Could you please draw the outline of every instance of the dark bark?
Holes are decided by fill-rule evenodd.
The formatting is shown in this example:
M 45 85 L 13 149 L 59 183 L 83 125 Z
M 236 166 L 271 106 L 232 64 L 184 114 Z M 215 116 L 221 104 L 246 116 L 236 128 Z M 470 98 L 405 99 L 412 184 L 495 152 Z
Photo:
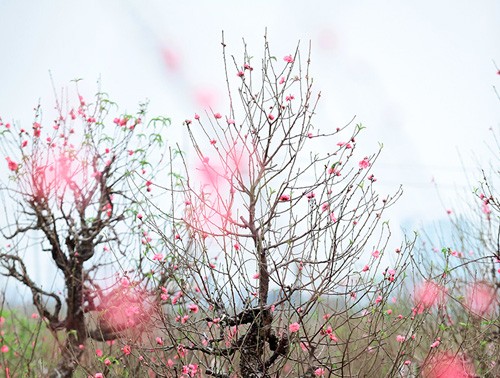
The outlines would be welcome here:
M 49 375 L 50 378 L 71 378 L 78 365 L 83 352 L 79 345 L 85 345 L 87 337 L 87 331 L 85 323 L 84 312 L 82 308 L 83 298 L 83 263 L 77 258 L 73 258 L 69 267 L 65 280 L 65 284 L 67 292 L 67 314 L 65 322 L 66 339 L 62 348 L 60 361 L 56 367 Z

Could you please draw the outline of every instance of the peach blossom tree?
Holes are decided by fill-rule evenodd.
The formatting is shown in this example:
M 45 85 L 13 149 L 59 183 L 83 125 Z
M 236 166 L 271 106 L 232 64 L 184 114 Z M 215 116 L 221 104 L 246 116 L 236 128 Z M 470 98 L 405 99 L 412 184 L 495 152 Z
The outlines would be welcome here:
M 446 211 L 448 219 L 440 225 L 440 231 L 430 230 L 423 230 L 421 241 L 415 251 L 414 259 L 418 270 L 416 276 L 421 285 L 414 295 L 414 321 L 411 328 L 420 335 L 421 343 L 411 351 L 422 369 L 424 376 L 438 377 L 440 372 L 445 371 L 450 374 L 455 368 L 462 372 L 456 377 L 496 377 L 500 375 L 499 345 L 500 307 L 500 204 L 497 192 L 499 173 L 496 167 L 499 161 L 499 143 L 493 131 L 490 146 L 492 165 L 491 170 L 481 170 L 479 178 L 472 191 L 466 194 L 463 201 L 450 208 L 449 202 Z
M 301 377 L 355 375 L 396 376 L 404 367 L 408 356 L 401 352 L 395 334 L 409 314 L 399 315 L 395 302 L 402 287 L 412 241 L 391 245 L 389 224 L 384 219 L 386 211 L 402 193 L 399 189 L 392 195 L 379 193 L 374 166 L 380 151 L 368 156 L 358 153 L 358 140 L 364 127 L 351 121 L 342 126 L 319 125 L 315 118 L 321 94 L 314 91 L 309 51 L 305 56 L 300 48 L 278 59 L 272 55 L 267 39 L 260 62 L 245 53 L 241 60 L 226 55 L 226 43 L 222 42 L 228 102 L 225 110 L 211 109 L 195 113 L 183 122 L 195 156 L 185 155 L 185 178 L 182 182 L 184 199 L 183 209 L 174 214 L 164 214 L 178 229 L 168 231 L 151 221 L 150 225 L 169 247 L 169 255 L 157 262 L 172 280 L 161 289 L 162 313 L 148 343 L 138 343 L 132 348 L 153 375 L 173 377 Z
M 142 200 L 140 193 L 148 194 L 152 190 L 157 167 L 165 156 L 165 129 L 170 120 L 162 117 L 146 120 L 147 104 L 142 104 L 135 114 L 122 113 L 104 92 L 92 98 L 84 98 L 76 89 L 76 96 L 67 95 L 57 99 L 54 119 L 43 118 L 42 106 L 35 107 L 34 122 L 27 127 L 0 119 L 0 128 L 4 165 L 3 174 L 9 178 L 2 186 L 7 224 L 3 226 L 2 233 L 8 244 L 0 253 L 0 264 L 3 269 L 2 274 L 18 281 L 30 290 L 33 303 L 42 321 L 53 334 L 61 353 L 56 366 L 52 367 L 49 377 L 71 377 L 80 363 L 89 339 L 101 341 L 118 339 L 123 332 L 145 322 L 155 308 L 156 299 L 148 292 L 148 264 L 153 260 L 141 239 L 147 238 L 147 231 L 143 229 L 139 207 Z M 44 286 L 33 278 L 33 273 L 27 266 L 27 261 L 35 258 L 40 262 L 39 269 L 49 269 L 52 264 L 57 278 L 53 287 Z

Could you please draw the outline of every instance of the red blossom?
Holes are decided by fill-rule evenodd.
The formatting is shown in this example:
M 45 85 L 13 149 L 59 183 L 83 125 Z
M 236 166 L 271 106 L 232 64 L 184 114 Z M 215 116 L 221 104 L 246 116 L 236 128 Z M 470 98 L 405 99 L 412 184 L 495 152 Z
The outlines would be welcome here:
M 13 171 L 13 172 L 17 171 L 19 166 L 18 163 L 15 162 L 10 159 L 10 157 L 6 157 L 7 163 L 8 161 L 8 166 L 9 170 Z

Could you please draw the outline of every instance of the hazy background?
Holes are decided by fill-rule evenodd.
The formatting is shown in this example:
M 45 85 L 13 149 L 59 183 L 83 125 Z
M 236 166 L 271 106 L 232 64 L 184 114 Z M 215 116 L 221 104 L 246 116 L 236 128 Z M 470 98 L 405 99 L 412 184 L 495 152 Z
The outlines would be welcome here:
M 499 131 L 500 109 L 493 87 L 500 79 L 494 63 L 500 64 L 500 4 L 499 0 L 471 1 L 466 0 L 422 1 L 263 1 L 138 1 L 0 1 L 0 114 L 4 120 L 31 124 L 34 106 L 40 101 L 50 110 L 54 99 L 49 74 L 51 70 L 56 88 L 71 87 L 70 79 L 83 78 L 80 91 L 91 97 L 97 90 L 96 82 L 100 77 L 103 90 L 124 109 L 135 110 L 137 104 L 147 98 L 151 101 L 151 114 L 162 114 L 172 118 L 174 129 L 180 130 L 183 120 L 209 106 L 224 114 L 225 83 L 222 76 L 221 31 L 224 30 L 229 52 L 241 59 L 244 37 L 251 55 L 261 56 L 266 27 L 272 51 L 279 58 L 293 52 L 299 39 L 303 48 L 312 43 L 312 70 L 317 89 L 323 92 L 315 124 L 322 129 L 340 127 L 354 117 L 368 127 L 358 140 L 361 149 L 367 153 L 376 151 L 379 142 L 384 143 L 384 150 L 374 172 L 381 192 L 394 192 L 402 183 L 405 195 L 391 212 L 391 225 L 411 229 L 446 217 L 446 208 L 460 211 L 456 204 L 457 198 L 475 182 L 477 167 L 490 161 L 487 143 L 491 136 L 490 127 Z M 439 185 L 441 200 L 434 187 L 433 180 Z

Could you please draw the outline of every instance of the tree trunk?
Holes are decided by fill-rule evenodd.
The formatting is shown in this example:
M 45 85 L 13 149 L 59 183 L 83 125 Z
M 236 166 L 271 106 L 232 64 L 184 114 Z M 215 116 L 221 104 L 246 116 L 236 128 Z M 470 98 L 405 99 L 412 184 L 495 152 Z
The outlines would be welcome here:
M 84 319 L 84 313 L 82 309 L 83 297 L 83 263 L 77 259 L 73 259 L 71 268 L 67 274 L 65 282 L 67 293 L 67 313 L 65 322 L 66 338 L 64 345 L 61 352 L 61 357 L 57 366 L 49 375 L 50 378 L 71 378 L 74 372 L 77 368 L 84 350 L 80 346 L 85 346 L 87 336 L 87 332 Z

